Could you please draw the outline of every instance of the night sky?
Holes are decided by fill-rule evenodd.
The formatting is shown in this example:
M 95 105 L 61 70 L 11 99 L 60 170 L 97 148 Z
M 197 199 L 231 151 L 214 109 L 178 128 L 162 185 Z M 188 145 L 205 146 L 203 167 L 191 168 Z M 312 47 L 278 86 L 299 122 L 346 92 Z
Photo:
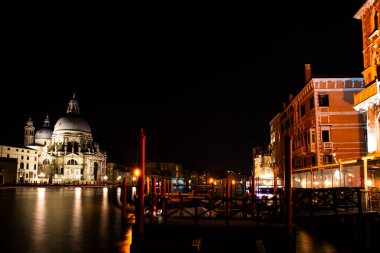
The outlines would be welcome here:
M 23 128 L 30 115 L 37 129 L 42 126 L 45 115 L 49 114 L 53 124 L 65 114 L 69 100 L 75 91 L 83 117 L 89 122 L 92 129 L 93 138 L 108 155 L 108 161 L 133 166 L 138 162 L 138 149 L 139 131 L 142 127 L 146 135 L 146 161 L 181 163 L 184 169 L 229 170 L 248 172 L 252 165 L 251 149 L 257 146 L 266 146 L 269 142 L 269 122 L 282 108 L 283 102 L 287 102 L 290 93 L 298 93 L 304 85 L 304 64 L 311 64 L 312 72 L 319 75 L 340 75 L 360 77 L 363 68 L 362 55 L 361 22 L 353 17 L 361 5 L 361 1 L 348 0 L 311 0 L 302 2 L 292 1 L 251 1 L 245 4 L 236 4 L 216 2 L 212 4 L 192 3 L 128 6 L 90 6 L 65 10 L 41 11 L 25 14 L 28 10 L 17 12 L 7 21 L 3 32 L 2 61 L 1 121 L 0 144 L 23 146 Z

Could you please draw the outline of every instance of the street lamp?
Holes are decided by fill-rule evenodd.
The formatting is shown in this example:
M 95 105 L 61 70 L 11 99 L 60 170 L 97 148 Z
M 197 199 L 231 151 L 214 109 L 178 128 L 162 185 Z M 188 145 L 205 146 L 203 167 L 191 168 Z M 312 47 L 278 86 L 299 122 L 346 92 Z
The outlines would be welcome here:
M 19 183 L 23 183 L 23 174 L 24 170 L 23 169 L 19 169 Z
M 137 179 L 139 177 L 141 172 L 140 170 L 141 169 L 135 168 L 134 173 L 134 175 Z
M 215 179 L 211 178 L 210 177 L 209 182 L 211 186 L 211 190 L 210 188 L 211 192 L 211 195 L 210 193 L 211 199 L 213 197 L 214 193 L 214 186 L 213 182 L 214 184 L 214 180 Z
M 235 193 L 233 194 L 236 198 L 236 182 L 237 181 L 233 180 L 232 181 L 233 188 L 231 190 Z

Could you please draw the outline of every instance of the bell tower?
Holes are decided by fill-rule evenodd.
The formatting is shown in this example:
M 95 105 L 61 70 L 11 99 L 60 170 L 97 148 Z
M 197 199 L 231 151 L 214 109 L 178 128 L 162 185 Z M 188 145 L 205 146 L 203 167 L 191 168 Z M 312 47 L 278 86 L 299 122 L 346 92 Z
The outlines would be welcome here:
M 33 126 L 33 122 L 31 117 L 30 116 L 27 122 L 25 127 L 24 128 L 24 146 L 26 146 L 34 144 L 34 139 L 35 127 Z

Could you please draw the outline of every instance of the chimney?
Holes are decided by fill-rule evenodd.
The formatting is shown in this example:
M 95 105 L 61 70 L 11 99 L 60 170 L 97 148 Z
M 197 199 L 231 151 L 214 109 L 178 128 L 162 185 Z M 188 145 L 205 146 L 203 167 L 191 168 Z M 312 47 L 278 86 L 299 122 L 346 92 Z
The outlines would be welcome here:
M 283 111 L 286 107 L 287 105 L 284 101 L 283 104 Z
M 306 83 L 310 81 L 312 75 L 311 74 L 311 65 L 309 64 L 305 64 L 305 81 Z

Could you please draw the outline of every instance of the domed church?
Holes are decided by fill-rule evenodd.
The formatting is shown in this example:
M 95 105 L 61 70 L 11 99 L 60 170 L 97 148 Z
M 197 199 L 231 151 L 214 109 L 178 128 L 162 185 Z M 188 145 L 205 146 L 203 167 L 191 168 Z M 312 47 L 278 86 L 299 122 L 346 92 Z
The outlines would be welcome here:
M 52 130 L 49 115 L 46 116 L 43 126 L 34 133 L 35 128 L 30 117 L 26 124 L 24 134 L 24 145 L 38 151 L 38 177 L 43 179 L 43 181 L 55 184 L 73 182 L 83 182 L 103 181 L 107 180 L 106 173 L 106 152 L 100 150 L 99 146 L 93 139 L 91 132 L 91 128 L 87 121 L 81 117 L 80 112 L 79 105 L 74 94 L 68 105 L 66 115 L 58 119 Z

